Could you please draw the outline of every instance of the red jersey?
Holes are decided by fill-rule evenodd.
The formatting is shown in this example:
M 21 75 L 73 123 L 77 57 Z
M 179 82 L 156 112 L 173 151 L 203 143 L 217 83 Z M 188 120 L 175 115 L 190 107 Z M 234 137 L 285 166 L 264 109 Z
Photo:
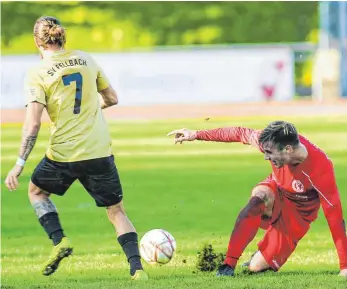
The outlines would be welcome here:
M 275 167 L 271 161 L 272 169 L 271 178 L 276 182 L 278 186 L 285 190 L 286 192 L 294 194 L 300 198 L 300 195 L 313 190 L 317 192 L 335 244 L 339 258 L 340 268 L 347 269 L 347 238 L 340 198 L 334 174 L 334 170 L 332 162 L 323 151 L 304 137 L 299 134 L 299 140 L 306 148 L 308 152 L 307 158 L 300 164 L 295 166 L 285 165 L 280 168 Z M 237 127 L 228 127 L 209 130 L 202 130 L 197 132 L 197 140 L 224 142 L 241 142 L 248 145 L 253 145 L 263 152 L 258 140 L 261 131 L 247 128 Z

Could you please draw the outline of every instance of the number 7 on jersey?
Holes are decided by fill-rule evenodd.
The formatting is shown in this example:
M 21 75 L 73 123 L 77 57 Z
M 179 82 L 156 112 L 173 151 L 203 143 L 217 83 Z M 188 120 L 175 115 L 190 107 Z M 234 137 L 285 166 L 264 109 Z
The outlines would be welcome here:
M 80 113 L 82 94 L 82 83 L 83 85 L 82 75 L 78 72 L 76 73 L 75 73 L 63 76 L 62 79 L 65 86 L 71 85 L 70 84 L 70 83 L 75 81 L 76 83 L 75 102 L 73 114 L 78 114 Z

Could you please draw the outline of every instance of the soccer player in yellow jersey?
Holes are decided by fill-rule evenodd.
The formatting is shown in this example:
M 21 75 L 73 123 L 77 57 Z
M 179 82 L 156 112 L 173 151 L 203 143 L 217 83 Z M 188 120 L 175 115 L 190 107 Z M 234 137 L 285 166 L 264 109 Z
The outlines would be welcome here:
M 111 150 L 111 140 L 108 129 L 101 110 L 118 103 L 117 95 L 100 68 L 88 54 L 81 51 L 72 51 L 63 49 L 66 39 L 65 30 L 58 19 L 51 17 L 41 17 L 36 22 L 34 28 L 34 41 L 40 52 L 41 60 L 39 64 L 28 73 L 26 81 L 27 101 L 26 119 L 24 125 L 22 142 L 17 161 L 13 169 L 9 172 L 5 182 L 9 190 L 15 190 L 18 186 L 18 178 L 22 172 L 27 159 L 35 144 L 40 128 L 42 112 L 46 109 L 51 121 L 51 136 L 46 154 L 34 171 L 29 184 L 28 194 L 31 203 L 41 224 L 54 244 L 52 253 L 42 271 L 43 275 L 50 275 L 56 271 L 61 260 L 72 253 L 72 247 L 69 240 L 64 234 L 58 215 L 57 209 L 49 198 L 50 194 L 63 195 L 74 181 L 78 179 L 89 193 L 95 200 L 97 206 L 106 208 L 109 220 L 115 227 L 119 242 L 130 264 L 130 272 L 131 278 L 136 280 L 148 278 L 142 267 L 138 246 L 138 237 L 135 229 L 125 213 L 122 200 L 122 188 Z

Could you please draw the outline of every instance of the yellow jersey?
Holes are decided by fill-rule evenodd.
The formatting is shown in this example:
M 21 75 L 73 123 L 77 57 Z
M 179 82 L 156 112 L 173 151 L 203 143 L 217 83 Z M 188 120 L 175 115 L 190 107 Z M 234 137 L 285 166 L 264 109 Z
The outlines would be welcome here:
M 61 50 L 52 52 L 41 60 L 38 66 L 30 70 L 27 75 L 26 80 L 27 103 L 34 102 L 42 103 L 46 108 L 51 121 L 50 127 L 51 135 L 48 148 L 46 154 L 49 159 L 60 162 L 71 162 L 99 158 L 112 155 L 111 145 L 112 143 L 108 128 L 103 116 L 99 99 L 98 91 L 105 89 L 109 86 L 109 82 L 102 71 L 91 57 L 87 53 L 80 51 Z

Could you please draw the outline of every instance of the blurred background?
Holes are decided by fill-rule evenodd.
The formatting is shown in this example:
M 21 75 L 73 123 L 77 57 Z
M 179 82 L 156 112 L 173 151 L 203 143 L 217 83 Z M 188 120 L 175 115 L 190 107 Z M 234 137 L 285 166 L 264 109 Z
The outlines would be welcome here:
M 58 17 L 67 29 L 67 48 L 84 50 L 91 53 L 105 71 L 123 99 L 121 105 L 169 104 L 176 103 L 224 103 L 270 101 L 285 101 L 295 99 L 331 100 L 347 97 L 347 58 L 346 54 L 347 30 L 347 3 L 335 1 L 327 2 L 174 2 L 78 2 L 1 2 L 2 35 L 1 40 L 2 70 L 2 108 L 20 108 L 24 104 L 22 83 L 27 69 L 37 63 L 38 58 L 32 37 L 32 29 L 36 19 L 44 14 Z
M 25 111 L 24 77 L 29 68 L 38 64 L 40 59 L 33 42 L 33 27 L 37 17 L 48 15 L 58 17 L 67 29 L 67 48 L 84 50 L 91 54 L 107 74 L 119 97 L 119 105 L 102 111 L 108 122 L 115 156 L 125 194 L 127 212 L 141 237 L 149 229 L 162 228 L 173 234 L 179 248 L 173 261 L 163 267 L 146 266 L 154 282 L 138 286 L 128 283 L 128 263 L 116 241 L 113 228 L 108 222 L 105 211 L 94 209 L 95 203 L 77 181 L 63 198 L 52 196 L 59 210 L 63 226 L 76 248 L 74 257 L 67 260 L 52 279 L 40 276 L 40 268 L 51 248 L 25 195 L 32 172 L 44 155 L 50 133 L 46 117 L 35 146 L 20 180 L 21 184 L 17 192 L 8 193 L 5 187 L 1 186 L 1 224 L 2 284 L 7 288 L 77 288 L 130 288 L 230 288 L 230 281 L 194 274 L 197 250 L 204 243 L 212 244 L 218 252 L 224 252 L 236 217 L 249 198 L 252 188 L 270 174 L 272 168 L 253 147 L 234 144 L 195 142 L 176 147 L 166 133 L 178 128 L 207 129 L 230 126 L 240 126 L 262 129 L 271 121 L 281 119 L 293 122 L 301 133 L 325 151 L 333 161 L 345 217 L 347 213 L 347 139 L 346 2 L 281 1 L 257 2 L 76 2 L 1 2 L 1 121 L 1 177 L 2 181 L 16 161 Z M 331 278 L 338 274 L 338 260 L 326 220 L 321 210 L 319 219 L 313 225 L 285 266 L 283 275 L 247 276 L 233 279 L 234 288 L 262 288 L 270 282 L 274 288 L 346 288 L 346 281 Z M 238 264 L 248 261 L 263 233 L 260 229 L 256 239 L 249 247 Z

